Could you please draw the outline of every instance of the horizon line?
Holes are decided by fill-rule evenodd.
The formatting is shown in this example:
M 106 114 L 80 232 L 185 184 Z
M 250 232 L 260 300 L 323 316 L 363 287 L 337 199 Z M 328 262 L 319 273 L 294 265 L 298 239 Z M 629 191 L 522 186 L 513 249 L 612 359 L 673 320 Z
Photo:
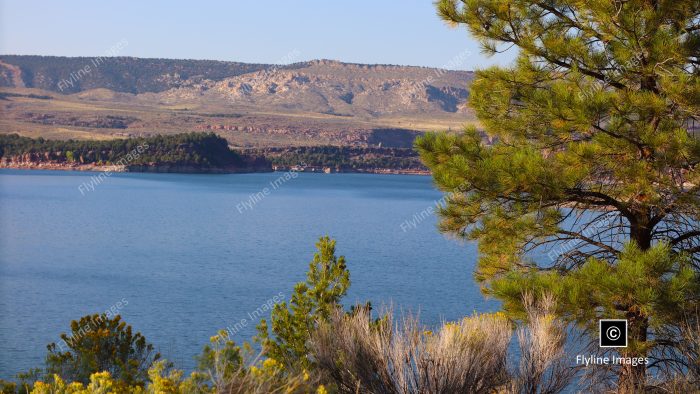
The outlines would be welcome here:
M 112 56 L 103 55 L 89 56 L 44 55 L 38 54 L 8 54 L 0 54 L 0 57 L 40 57 L 57 58 L 80 59 L 93 59 L 97 58 L 104 59 L 131 59 L 154 60 L 171 60 L 194 61 L 209 61 L 213 62 L 255 65 L 275 67 L 287 67 L 301 64 L 327 62 L 338 63 L 346 65 L 365 66 L 404 67 L 453 71 L 473 73 L 477 70 L 458 69 L 441 67 L 382 63 L 363 63 L 324 58 L 317 58 L 288 63 L 263 63 L 228 60 L 193 58 L 175 58 L 130 56 L 126 55 Z

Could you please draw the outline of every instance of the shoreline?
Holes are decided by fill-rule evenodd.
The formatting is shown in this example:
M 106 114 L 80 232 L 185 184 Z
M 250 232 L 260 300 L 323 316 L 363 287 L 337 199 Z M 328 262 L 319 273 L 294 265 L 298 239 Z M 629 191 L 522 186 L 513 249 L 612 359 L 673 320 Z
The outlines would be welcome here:
M 181 165 L 159 165 L 151 166 L 135 165 L 131 166 L 125 165 L 118 165 L 100 166 L 92 164 L 35 163 L 0 163 L 0 169 L 33 170 L 64 171 L 94 172 L 139 173 L 168 173 L 191 174 L 243 174 L 247 173 L 294 172 L 305 173 L 326 174 L 322 171 L 312 171 L 276 170 L 269 168 L 262 169 L 258 168 L 198 168 L 193 166 Z M 357 174 L 402 175 L 413 175 L 428 176 L 432 174 L 426 170 L 410 170 L 398 169 L 378 168 L 376 169 L 366 169 L 333 171 L 332 174 L 340 173 Z
M 111 172 L 118 173 L 171 173 L 194 174 L 224 174 L 247 173 L 256 173 L 273 172 L 272 168 L 255 168 L 251 167 L 231 168 L 205 168 L 188 165 L 171 165 L 167 164 L 151 165 L 110 165 L 76 164 L 42 163 L 0 163 L 0 169 L 35 170 L 62 171 L 96 172 L 101 173 Z

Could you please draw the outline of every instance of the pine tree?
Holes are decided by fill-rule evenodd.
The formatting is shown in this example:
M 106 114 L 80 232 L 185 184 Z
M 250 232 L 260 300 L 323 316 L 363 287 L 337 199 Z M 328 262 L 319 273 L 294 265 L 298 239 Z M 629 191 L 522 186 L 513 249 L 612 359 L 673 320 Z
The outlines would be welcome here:
M 267 321 L 263 319 L 258 326 L 258 336 L 256 340 L 260 342 L 267 357 L 275 360 L 283 365 L 288 369 L 301 371 L 310 367 L 310 361 L 307 357 L 308 353 L 308 341 L 318 322 L 328 320 L 333 310 L 338 307 L 342 298 L 351 284 L 344 256 L 336 257 L 335 252 L 335 241 L 326 236 L 320 238 L 316 245 L 317 250 L 310 264 L 307 274 L 307 280 L 296 285 L 289 304 L 283 302 L 275 305 L 271 313 L 269 328 Z
M 660 351 L 675 338 L 659 338 L 664 326 L 676 324 L 681 315 L 698 307 L 698 271 L 700 264 L 699 187 L 700 141 L 694 137 L 694 127 L 700 105 L 700 2 L 679 0 L 461 0 L 440 0 L 437 5 L 439 15 L 451 24 L 464 25 L 489 54 L 515 46 L 519 52 L 513 66 L 479 70 L 471 87 L 470 102 L 484 130 L 468 129 L 459 134 L 428 134 L 415 143 L 425 164 L 431 169 L 437 186 L 449 195 L 440 211 L 440 230 L 478 241 L 479 255 L 475 276 L 487 292 L 503 300 L 506 311 L 522 317 L 521 292 L 526 289 L 546 289 L 559 295 L 562 314 L 592 331 L 591 319 L 622 316 L 629 321 L 631 345 L 624 354 L 651 358 L 652 362 L 666 363 Z M 631 391 L 644 384 L 647 369 L 642 365 L 619 369 L 619 386 Z

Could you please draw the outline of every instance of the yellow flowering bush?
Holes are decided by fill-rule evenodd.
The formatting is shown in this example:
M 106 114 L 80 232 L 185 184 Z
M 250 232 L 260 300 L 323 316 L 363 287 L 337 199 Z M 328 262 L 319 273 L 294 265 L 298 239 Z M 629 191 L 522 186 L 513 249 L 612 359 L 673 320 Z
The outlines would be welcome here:
M 139 394 L 144 393 L 143 387 L 135 386 L 127 386 L 122 383 L 114 381 L 109 372 L 100 372 L 90 375 L 90 383 L 85 387 L 81 382 L 75 382 L 67 383 L 58 375 L 53 375 L 50 382 L 37 381 L 32 389 L 31 394 Z

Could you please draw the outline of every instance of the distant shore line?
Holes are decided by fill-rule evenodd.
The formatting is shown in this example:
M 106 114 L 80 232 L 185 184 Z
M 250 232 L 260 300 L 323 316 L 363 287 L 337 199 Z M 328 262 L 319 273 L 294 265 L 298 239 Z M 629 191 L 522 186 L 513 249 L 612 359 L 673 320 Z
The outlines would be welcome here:
M 223 174 L 246 173 L 273 172 L 268 168 L 256 168 L 234 167 L 227 168 L 213 167 L 199 167 L 190 165 L 168 164 L 140 165 L 106 165 L 84 164 L 46 163 L 0 163 L 0 169 L 44 170 L 57 171 L 73 171 L 96 172 L 137 173 L 172 173 L 195 174 Z
M 431 175 L 430 171 L 417 169 L 389 169 L 385 168 L 367 169 L 348 169 L 334 170 L 330 172 L 307 170 L 282 169 L 238 168 L 211 168 L 172 164 L 138 165 L 109 165 L 53 163 L 14 163 L 0 162 L 0 169 L 37 170 L 95 172 L 136 173 L 168 173 L 191 174 L 233 174 L 256 173 L 283 172 L 290 171 L 304 173 L 346 173 L 400 175 L 419 175 L 426 176 Z

